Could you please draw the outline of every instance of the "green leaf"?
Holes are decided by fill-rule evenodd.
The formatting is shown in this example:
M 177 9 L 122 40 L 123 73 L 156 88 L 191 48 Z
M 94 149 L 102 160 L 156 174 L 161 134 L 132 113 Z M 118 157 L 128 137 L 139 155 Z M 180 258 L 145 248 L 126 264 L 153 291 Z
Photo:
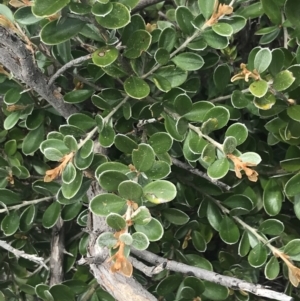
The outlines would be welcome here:
M 35 0 L 33 4 L 32 11 L 35 16 L 40 17 L 48 17 L 55 14 L 56 13 L 66 6 L 70 1 L 71 0 L 54 0 L 50 3 L 46 0 Z
M 58 219 L 60 216 L 61 209 L 61 205 L 58 202 L 54 201 L 45 211 L 42 218 L 42 223 L 43 227 L 48 229 L 53 227 L 56 223 Z
M 221 239 L 226 243 L 229 244 L 234 244 L 238 241 L 240 237 L 240 233 L 239 229 L 235 223 L 230 217 L 226 216 L 224 216 L 220 224 L 219 234 Z
M 163 203 L 168 202 L 174 199 L 176 195 L 176 188 L 174 184 L 168 181 L 162 180 L 156 180 L 158 181 L 151 182 L 144 187 L 143 189 L 144 195 L 148 201 L 149 201 L 155 204 L 159 204 Z
M 250 244 L 249 237 L 247 231 L 244 231 L 242 235 L 242 237 L 239 243 L 238 250 L 238 252 L 239 256 L 243 257 L 247 255 L 250 249 Z
M 140 206 L 131 216 L 131 220 L 135 223 L 134 224 L 144 225 L 148 224 L 151 220 L 152 218 L 150 212 L 148 208 L 144 206 Z
M 198 4 L 200 11 L 206 20 L 207 20 L 212 16 L 214 9 L 215 1 L 198 0 Z
M 203 282 L 205 286 L 205 290 L 203 294 L 208 300 L 217 301 L 226 300 L 229 295 L 229 289 L 225 287 L 218 284 L 206 281 L 203 281 Z
M 171 149 L 173 142 L 173 140 L 171 136 L 167 133 L 161 132 L 159 132 L 154 134 L 149 138 L 148 142 L 156 154 L 162 154 L 167 152 Z
M 150 33 L 148 31 L 144 30 L 136 30 L 130 37 L 127 43 L 128 47 L 124 52 L 124 56 L 130 59 L 134 59 L 139 57 L 141 56 L 143 52 L 147 51 L 151 43 L 152 37 Z
M 250 252 L 248 256 L 248 261 L 251 266 L 255 268 L 262 267 L 260 266 L 264 265 L 267 259 L 267 250 L 266 246 L 259 242 Z
M 143 190 L 141 186 L 137 183 L 133 181 L 129 180 L 125 181 L 124 181 L 118 186 L 118 190 L 119 194 L 122 198 L 136 202 L 139 202 L 143 194 Z
M 129 137 L 125 135 L 119 134 L 118 133 L 115 137 L 114 143 L 117 149 L 127 154 L 131 154 L 133 150 L 138 148 L 138 144 L 133 140 Z
M 229 169 L 229 162 L 227 158 L 221 158 L 223 159 L 218 159 L 211 164 L 208 168 L 207 170 L 207 174 L 210 178 L 214 180 L 222 178 L 228 173 Z
M 295 26 L 298 27 L 300 26 L 299 13 L 300 15 L 300 5 L 298 1 L 294 0 L 288 0 L 285 2 L 285 6 L 284 8 L 287 19 Z
M 112 11 L 113 7 L 112 3 L 110 2 L 104 4 L 104 3 L 95 2 L 92 7 L 91 12 L 96 16 L 105 17 L 107 15 Z
M 214 107 L 209 110 L 205 115 L 203 119 L 204 122 L 209 120 L 210 118 L 218 120 L 217 121 L 217 122 L 215 126 L 214 125 L 214 130 L 217 130 L 222 128 L 228 123 L 230 116 L 228 109 L 224 108 L 226 107 L 219 106 L 218 107 Z
M 269 48 L 261 48 L 256 54 L 254 60 L 254 68 L 258 71 L 256 72 L 263 73 L 268 68 L 272 60 L 272 53 Z
M 265 276 L 267 279 L 272 280 L 276 279 L 278 277 L 280 270 L 280 265 L 278 259 L 274 256 L 272 256 L 265 266 L 265 271 L 264 269 Z
M 230 81 L 231 73 L 229 66 L 227 64 L 223 64 L 216 67 L 213 74 L 213 79 L 216 87 L 219 91 L 223 91 L 226 88 Z
M 265 234 L 269 235 L 273 235 L 276 236 L 281 234 L 284 230 L 284 225 L 281 221 L 274 219 L 269 219 L 262 222 L 259 227 L 258 230 Z
M 212 25 L 212 30 L 216 33 L 221 36 L 228 37 L 229 37 L 233 34 L 233 30 L 232 26 L 226 23 L 220 22 L 217 23 Z
M 163 235 L 164 231 L 162 226 L 160 222 L 157 219 L 153 218 L 152 218 L 150 222 L 145 225 L 135 224 L 134 223 L 134 227 L 137 232 L 141 232 L 145 234 L 147 237 L 149 241 L 156 241 L 160 240 Z
M 116 29 L 124 27 L 130 22 L 130 13 L 127 7 L 120 3 L 116 3 L 114 2 L 112 3 L 113 7 L 109 14 L 105 16 L 97 16 L 95 17 L 97 22 L 102 26 L 109 29 Z
M 283 200 L 284 200 L 281 188 L 280 187 L 277 183 L 275 179 L 270 179 L 265 187 L 263 195 L 263 202 L 264 208 L 267 214 L 273 216 L 279 214 L 279 213 L 281 209 Z
M 154 180 L 162 179 L 166 177 L 170 174 L 171 170 L 170 166 L 167 162 L 161 161 L 155 161 L 151 168 L 145 172 L 145 174 L 147 177 L 148 178 Z
M 60 18 L 62 19 L 55 20 L 48 23 L 43 27 L 40 33 L 41 40 L 46 44 L 49 45 L 55 45 L 64 42 L 68 40 L 74 36 L 79 33 L 80 30 L 84 27 L 85 23 L 85 22 L 72 18 L 65 18 L 67 19 Z
M 271 4 L 268 0 L 261 0 L 262 6 L 265 13 L 272 22 L 273 23 L 279 26 L 281 24 L 282 20 L 280 10 L 280 8 L 275 1 Z
M 286 183 L 284 188 L 285 192 L 288 196 L 295 196 L 300 193 L 300 184 L 299 186 L 300 178 L 300 172 L 289 179 Z
M 202 235 L 199 231 L 193 231 L 192 234 L 192 241 L 193 245 L 198 252 L 205 252 L 207 247 L 206 242 Z
M 223 150 L 225 154 L 232 154 L 236 148 L 237 144 L 237 142 L 236 138 L 232 136 L 227 136 L 229 137 L 226 137 L 223 143 Z
M 117 191 L 118 189 L 119 184 L 123 182 L 128 180 L 128 177 L 124 174 L 121 172 L 115 171 L 111 171 L 109 170 L 102 173 L 101 173 L 98 179 L 100 185 L 104 190 L 111 191 Z
M 110 124 L 106 123 L 103 128 L 99 136 L 99 141 L 101 146 L 105 147 L 109 147 L 114 143 L 115 133 L 115 132 L 113 128 Z
M 223 49 L 227 47 L 229 43 L 228 40 L 228 38 L 220 35 L 216 33 L 211 29 L 206 29 L 202 34 L 203 37 L 206 43 L 210 46 L 215 49 Z
M 276 99 L 274 95 L 270 93 L 267 93 L 264 97 L 260 98 L 255 98 L 253 103 L 255 106 L 261 110 L 270 110 L 276 102 Z
M 4 151 L 6 155 L 10 156 L 14 155 L 17 150 L 17 144 L 16 140 L 10 140 L 6 142 L 5 141 L 4 147 Z
M 21 213 L 20 220 L 20 226 L 19 224 L 20 231 L 25 232 L 29 231 L 33 225 L 36 213 L 35 207 L 33 204 L 29 206 Z
M 79 202 L 77 203 L 76 203 L 64 206 L 63 210 L 62 208 L 61 216 L 64 221 L 70 221 L 72 220 L 78 215 L 82 208 L 82 204 L 83 203 Z
M 112 248 L 116 245 L 118 241 L 115 237 L 113 233 L 109 232 L 104 232 L 99 235 L 96 242 L 100 247 L 105 247 Z
M 73 164 L 72 162 L 69 162 L 63 171 L 62 176 L 62 180 L 65 184 L 69 184 L 75 180 L 76 174 L 76 169 Z
M 107 193 L 104 193 L 93 198 L 90 203 L 90 209 L 94 214 L 102 216 L 106 216 L 111 213 L 119 213 L 122 211 L 126 204 L 126 200 L 116 195 Z
M 76 195 L 80 188 L 82 183 L 83 175 L 82 171 L 77 170 L 76 173 L 76 175 L 73 181 L 72 182 L 67 184 L 63 182 L 62 185 L 62 190 L 61 190 L 63 195 L 66 199 L 70 199 L 74 197 Z
M 192 35 L 195 29 L 193 25 L 192 24 L 193 19 L 194 19 L 193 15 L 190 10 L 186 7 L 182 6 L 180 6 L 176 9 L 175 13 L 175 17 L 178 24 L 183 33 L 189 36 Z
M 168 276 L 164 279 L 157 285 L 156 290 L 157 294 L 161 296 L 165 296 L 169 294 L 178 289 L 179 286 L 182 280 L 182 276 L 178 274 L 173 274 L 175 275 L 170 275 Z
M 98 166 L 98 167 L 95 172 L 95 177 L 98 178 L 102 172 L 107 171 L 116 171 L 121 172 L 125 174 L 129 172 L 130 172 L 130 168 L 127 166 L 121 163 L 117 162 L 105 162 Z
M 231 102 L 233 107 L 239 109 L 243 109 L 241 108 L 247 107 L 247 106 L 253 98 L 252 94 L 250 99 L 248 99 L 245 95 L 245 94 L 238 90 L 236 90 L 232 93 L 231 98 Z
M 178 55 L 171 59 L 176 64 L 176 66 L 184 70 L 189 71 L 194 71 L 198 70 L 204 65 L 204 61 L 202 57 L 200 55 L 193 53 L 186 52 Z
M 181 85 L 186 81 L 187 77 L 187 71 L 183 70 L 182 69 L 172 65 L 168 65 L 170 66 L 164 66 L 158 69 L 155 73 L 155 75 L 158 75 L 163 77 L 170 82 L 172 88 L 177 87 Z
M 106 218 L 106 222 L 108 225 L 110 227 L 118 231 L 125 229 L 126 225 L 126 221 L 125 220 L 121 215 L 114 213 L 110 213 Z
M 283 91 L 290 87 L 293 83 L 295 81 L 295 77 L 294 77 L 292 72 L 288 70 L 285 70 L 280 72 L 275 76 L 273 84 L 273 88 L 278 91 Z
M 151 146 L 150 146 L 146 144 L 143 143 L 139 144 L 138 149 L 133 150 L 132 155 L 132 160 L 135 167 L 138 171 L 143 172 L 144 172 L 150 169 L 154 163 L 155 159 L 155 155 L 154 151 Z
M 18 229 L 19 228 L 20 218 L 16 211 L 14 211 L 5 216 L 2 220 L 1 225 L 1 229 L 3 232 L 5 236 L 10 236 L 14 234 Z
M 74 90 L 65 94 L 64 97 L 64 101 L 68 103 L 74 104 L 75 103 L 80 103 L 88 99 L 93 93 L 93 91 L 92 90 L 88 90 L 83 89 L 79 90 Z
M 15 112 L 13 112 L 7 116 L 7 117 L 4 122 L 3 126 L 5 130 L 9 130 L 13 128 L 17 123 L 19 120 L 19 116 L 20 118 L 21 112 L 19 111 Z
M 119 54 L 118 50 L 114 47 L 110 46 L 105 46 L 96 50 L 92 55 L 92 59 L 94 64 L 101 67 L 105 67 L 110 65 L 117 59 Z
M 72 151 L 76 152 L 78 149 L 78 145 L 76 140 L 73 136 L 69 135 L 65 136 L 63 141 L 65 145 L 66 146 L 67 146 L 70 151 Z
M 131 76 L 125 80 L 124 85 L 125 92 L 131 97 L 135 99 L 140 99 L 144 98 L 148 96 L 150 92 L 150 88 L 148 84 L 142 79 L 134 76 Z
M 284 253 L 288 256 L 296 256 L 300 254 L 300 239 L 293 239 L 286 244 L 284 248 Z
M 234 123 L 228 127 L 225 133 L 225 137 L 227 137 L 231 136 L 235 138 L 238 146 L 245 142 L 248 136 L 248 132 L 247 128 L 244 124 L 240 123 Z
M 149 241 L 147 236 L 143 233 L 139 232 L 136 232 L 132 234 L 132 238 L 133 240 L 131 244 L 132 247 L 139 250 L 143 250 L 147 249 L 149 245 Z
M 4 96 L 4 101 L 7 105 L 11 105 L 16 103 L 20 100 L 21 96 L 21 90 L 19 89 L 13 89 L 15 88 L 8 90 Z
M 218 206 L 212 202 L 208 202 L 207 211 L 207 218 L 211 226 L 217 231 L 221 230 L 220 229 L 220 224 L 222 220 L 222 215 Z
M 250 92 L 255 96 L 260 98 L 264 96 L 268 91 L 268 83 L 264 80 L 260 80 L 253 82 L 249 87 Z
M 192 110 L 183 116 L 187 119 L 187 120 L 195 122 L 201 122 L 203 121 L 206 114 L 210 109 L 214 107 L 214 106 L 211 102 L 205 101 L 201 101 L 193 103 L 192 108 Z
M 185 94 L 179 94 L 175 99 L 174 103 L 174 107 L 177 113 L 182 116 L 183 115 L 187 114 L 192 108 L 192 102 L 189 96 Z
M 159 37 L 158 44 L 159 48 L 160 47 L 157 51 L 155 55 L 155 58 L 158 62 L 160 64 L 164 64 L 168 62 L 166 59 L 168 57 L 169 59 L 169 52 L 171 52 L 174 47 L 176 40 L 176 32 L 173 27 L 168 27 L 164 29 L 163 29 Z M 159 61 L 163 60 L 160 63 Z
M 289 117 L 296 121 L 300 122 L 300 105 L 294 105 L 287 108 L 287 113 Z
M 75 301 L 74 293 L 73 292 L 70 288 L 66 286 L 61 284 L 57 284 L 52 286 L 49 291 L 55 300 L 74 301 Z
M 182 211 L 178 209 L 173 208 L 169 208 L 162 211 L 162 215 L 171 223 L 177 225 L 182 225 L 186 224 L 189 220 L 190 219 L 188 215 Z

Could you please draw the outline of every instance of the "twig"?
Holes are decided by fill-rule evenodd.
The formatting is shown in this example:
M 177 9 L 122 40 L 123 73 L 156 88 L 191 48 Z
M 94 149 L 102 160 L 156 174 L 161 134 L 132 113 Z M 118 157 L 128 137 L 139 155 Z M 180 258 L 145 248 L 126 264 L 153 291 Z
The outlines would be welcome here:
M 24 201 L 20 204 L 8 207 L 5 209 L 0 209 L 0 213 L 7 212 L 7 210 L 14 210 L 14 209 L 16 210 L 21 208 L 25 206 L 31 205 L 32 204 L 36 204 L 44 201 L 48 201 L 54 198 L 53 196 L 49 197 L 46 197 L 34 200 L 28 201 Z
M 142 10 L 147 7 L 164 1 L 160 0 L 140 0 L 137 6 L 133 8 L 132 13 L 135 13 L 141 10 Z
M 29 260 L 38 264 L 41 266 L 42 266 L 48 270 L 48 267 L 45 265 L 44 258 L 40 257 L 37 256 L 32 254 L 28 254 L 24 252 L 14 248 L 3 240 L 0 240 L 0 247 L 10 252 L 16 256 L 17 258 L 21 257 L 25 259 Z
M 288 39 L 289 35 L 288 34 L 287 27 L 283 26 L 282 26 L 283 30 L 283 47 L 286 49 L 288 49 Z M 282 19 L 282 24 L 285 22 L 284 14 L 283 12 L 281 13 Z
M 90 86 L 91 87 L 96 91 L 101 91 L 102 89 L 101 87 L 94 84 L 95 83 L 90 82 L 85 78 L 78 74 L 72 73 L 70 73 L 72 76 L 76 78 L 81 82 L 85 84 Z
M 64 249 L 65 251 L 64 243 L 64 232 L 63 221 L 60 217 L 54 227 L 53 226 L 52 233 L 51 245 L 50 266 L 50 286 L 54 285 L 59 284 L 64 280 L 63 263 L 64 257 Z
M 223 96 L 218 97 L 213 99 L 208 100 L 209 102 L 214 103 L 229 99 L 231 98 L 232 94 L 231 92 L 231 94 Z M 247 88 L 245 89 L 240 91 L 241 93 L 245 93 L 249 92 L 249 88 Z
M 58 77 L 64 72 L 68 69 L 70 68 L 91 58 L 92 55 L 90 54 L 83 56 L 76 59 L 70 61 L 63 66 L 49 79 L 48 84 L 50 87 Z
M 177 166 L 190 172 L 191 173 L 201 177 L 218 186 L 223 189 L 227 191 L 228 191 L 232 188 L 230 186 L 218 180 L 214 181 L 210 178 L 209 178 L 207 174 L 197 169 L 192 167 L 186 163 L 182 162 L 179 160 L 175 158 L 172 158 L 172 160 L 173 164 Z
M 164 264 L 161 264 L 157 266 L 150 266 L 150 267 L 146 265 L 142 262 L 138 260 L 134 257 L 130 256 L 129 258 L 131 263 L 133 264 L 133 266 L 144 274 L 149 277 L 151 277 L 159 273 L 164 270 Z
M 204 280 L 211 282 L 216 283 L 234 290 L 241 290 L 246 291 L 258 296 L 280 301 L 292 301 L 293 298 L 282 293 L 276 292 L 272 290 L 267 289 L 261 285 L 257 285 L 232 277 L 222 275 L 214 272 L 191 266 L 181 263 L 163 258 L 152 253 L 148 251 L 140 251 L 132 248 L 131 253 L 143 260 L 144 260 L 154 265 L 160 264 L 164 265 L 166 269 L 176 272 L 185 273 L 193 273 L 197 277 Z

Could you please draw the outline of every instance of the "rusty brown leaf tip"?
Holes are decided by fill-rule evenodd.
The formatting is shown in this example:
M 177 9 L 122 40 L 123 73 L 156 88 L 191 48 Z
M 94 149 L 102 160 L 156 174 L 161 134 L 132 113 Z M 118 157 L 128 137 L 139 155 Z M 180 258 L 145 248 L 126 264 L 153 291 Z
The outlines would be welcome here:
M 233 162 L 235 169 L 235 173 L 238 178 L 241 179 L 242 177 L 241 171 L 243 170 L 247 176 L 250 181 L 255 182 L 258 180 L 258 173 L 254 170 L 248 167 L 251 166 L 257 166 L 257 164 L 255 164 L 248 162 L 243 162 L 240 158 L 235 156 L 232 154 L 228 154 L 227 157 Z
M 113 261 L 113 262 L 110 268 L 110 271 L 114 273 L 116 272 L 120 272 L 121 273 L 127 277 L 131 277 L 133 271 L 133 267 L 132 265 L 126 257 L 124 253 L 125 245 L 125 243 L 118 240 L 118 241 L 114 249 L 119 247 L 118 251 L 112 256 L 108 259 L 108 262 Z M 124 229 L 120 231 L 115 233 L 114 235 L 117 239 L 123 232 L 124 234 Z
M 249 78 L 253 78 L 255 80 L 259 80 L 261 79 L 260 75 L 255 69 L 252 71 L 248 70 L 246 64 L 242 63 L 240 64 L 240 68 L 243 70 L 237 74 L 236 74 L 231 78 L 231 82 L 233 82 L 237 80 L 244 79 L 247 83 L 249 80 Z
M 220 18 L 224 15 L 230 15 L 233 11 L 233 7 L 230 6 L 225 4 L 219 4 L 219 1 L 217 0 L 215 1 L 214 10 L 214 11 L 212 15 L 208 20 L 206 23 L 207 26 L 211 26 L 216 23 L 218 22 L 219 18 Z
M 74 155 L 74 153 L 72 152 L 63 157 L 59 162 L 61 162 L 61 164 L 55 168 L 47 171 L 46 172 L 44 179 L 44 182 L 50 182 L 52 181 L 62 174 L 63 171 L 69 162 L 73 159 Z

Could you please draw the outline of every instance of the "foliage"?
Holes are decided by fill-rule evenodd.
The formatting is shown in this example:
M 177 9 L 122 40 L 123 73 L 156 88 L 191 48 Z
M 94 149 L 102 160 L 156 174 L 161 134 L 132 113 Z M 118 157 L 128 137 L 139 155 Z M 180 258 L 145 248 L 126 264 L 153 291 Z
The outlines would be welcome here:
M 11 253 L 1 252 L 0 300 L 33 300 L 34 296 L 44 300 L 114 300 L 97 285 L 88 267 L 77 266 L 76 260 L 86 255 L 89 236 L 81 230 L 87 226 L 88 211 L 104 217 L 112 231 L 99 234 L 96 244 L 110 249 L 111 271 L 135 276 L 150 292 L 164 300 L 261 300 L 245 291 L 233 291 L 220 285 L 165 270 L 149 279 L 134 269 L 129 259 L 130 249 L 147 250 L 167 258 L 255 283 L 262 283 L 300 299 L 300 293 L 296 288 L 300 280 L 299 220 L 300 216 L 300 67 L 299 20 L 300 4 L 299 0 L 211 1 L 206 0 L 162 2 L 134 13 L 138 0 L 90 0 L 86 1 L 66 0 L 12 0 L 0 3 L 0 26 L 11 29 L 34 54 L 37 65 L 49 79 L 62 66 L 82 57 L 88 57 L 59 75 L 54 84 L 60 88 L 65 102 L 76 107 L 78 111 L 65 119 L 33 90 L 27 89 L 5 65 L 0 68 L 0 93 L 3 97 L 1 118 L 0 197 L 1 237 L 16 249 L 48 258 L 52 229 L 60 218 L 65 221 L 66 249 L 63 284 L 48 286 L 49 272 L 22 258 L 16 259 Z M 95 180 L 105 192 L 88 200 L 87 191 Z M 107 149 L 107 154 L 95 152 L 95 144 Z M 209 177 L 196 176 L 191 170 L 201 171 Z M 87 299 L 87 295 L 93 288 L 94 293 Z M 187 163 L 183 169 L 179 161 Z

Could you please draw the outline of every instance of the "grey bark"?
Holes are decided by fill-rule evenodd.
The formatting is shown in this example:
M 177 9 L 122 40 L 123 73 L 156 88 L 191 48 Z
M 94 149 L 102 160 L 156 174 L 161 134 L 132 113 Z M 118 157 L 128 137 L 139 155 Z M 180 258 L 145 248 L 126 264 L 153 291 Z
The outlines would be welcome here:
M 36 65 L 34 58 L 30 51 L 26 48 L 26 44 L 10 30 L 0 26 L 0 63 L 6 68 L 12 72 L 15 78 L 26 84 L 26 86 L 32 88 L 36 93 L 42 97 L 64 117 L 66 118 L 72 114 L 78 112 L 77 108 L 71 105 L 65 104 L 62 96 L 58 89 L 54 86 L 50 87 L 47 82 L 47 78 Z

